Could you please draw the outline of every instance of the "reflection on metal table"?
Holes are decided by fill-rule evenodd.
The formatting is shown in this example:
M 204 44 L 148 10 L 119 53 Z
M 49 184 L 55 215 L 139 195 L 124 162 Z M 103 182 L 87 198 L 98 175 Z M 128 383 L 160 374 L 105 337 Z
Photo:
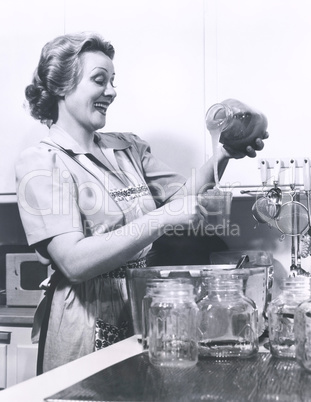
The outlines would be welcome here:
M 55 401 L 144 401 L 178 402 L 199 401 L 233 401 L 237 402 L 250 401 L 258 402 L 263 401 L 280 401 L 284 402 L 311 401 L 311 375 L 306 372 L 293 360 L 289 359 L 283 360 L 274 358 L 268 353 L 259 353 L 251 359 L 230 359 L 219 361 L 211 358 L 199 360 L 197 366 L 187 369 L 154 367 L 149 362 L 148 354 L 144 352 L 105 369 L 45 399 L 50 402 Z

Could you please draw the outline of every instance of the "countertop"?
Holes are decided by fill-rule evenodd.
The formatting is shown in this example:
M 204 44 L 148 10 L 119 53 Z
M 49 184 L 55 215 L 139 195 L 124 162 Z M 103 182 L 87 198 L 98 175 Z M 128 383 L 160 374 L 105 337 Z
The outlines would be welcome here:
M 156 367 L 151 364 L 147 353 L 143 352 L 126 360 L 107 368 L 64 390 L 49 397 L 46 402 L 72 402 L 76 401 L 111 402 L 119 401 L 128 402 L 190 402 L 209 401 L 244 402 L 248 401 L 257 402 L 279 401 L 284 402 L 306 402 L 311 400 L 311 388 L 310 375 L 301 369 L 293 359 L 280 359 L 272 357 L 269 353 L 259 353 L 250 358 L 218 360 L 213 358 L 200 359 L 195 366 L 186 368 L 170 367 Z
M 137 336 L 133 336 L 123 341 L 122 341 L 96 352 L 90 354 L 81 358 L 36 377 L 23 382 L 8 388 L 0 392 L 0 402 L 43 402 L 44 399 L 106 368 L 131 357 L 142 353 L 142 346 L 137 340 Z
M 25 326 L 32 326 L 35 309 L 34 307 L 16 307 L 0 306 L 0 326 L 12 326 L 16 325 Z
M 291 402 L 306 402 L 311 400 L 311 375 L 302 369 L 294 359 L 279 359 L 272 357 L 265 348 L 261 346 L 258 354 L 248 359 L 229 359 L 222 361 L 215 359 L 200 359 L 196 366 L 184 370 L 169 368 L 156 368 L 149 363 L 148 355 L 137 341 L 137 335 L 34 378 L 9 388 L 0 392 L 0 402 L 43 402 L 45 399 L 49 401 L 139 401 L 184 402 L 206 400 L 213 401 L 217 400 L 235 402 L 249 401 L 254 402 L 274 401 Z
M 68 401 L 84 400 L 76 396 L 87 393 L 93 399 L 83 399 L 90 401 L 127 401 L 129 386 L 136 397 L 132 401 L 160 400 L 175 401 L 172 396 L 173 388 L 175 393 L 180 394 L 181 386 L 185 388 L 185 394 L 178 402 L 188 400 L 190 390 L 204 393 L 204 397 L 197 400 L 213 400 L 216 391 L 218 397 L 231 390 L 230 401 L 249 401 L 258 402 L 270 400 L 295 401 L 311 401 L 311 375 L 303 371 L 293 359 L 284 360 L 273 358 L 261 344 L 258 355 L 250 359 L 231 359 L 224 362 L 211 359 L 205 362 L 201 361 L 193 368 L 186 373 L 170 369 L 166 371 L 152 367 L 149 363 L 147 352 L 143 353 L 142 347 L 135 336 L 93 353 L 41 375 L 6 389 L 0 392 L 0 402 L 42 402 L 46 399 L 56 395 L 69 396 Z M 106 393 L 118 393 L 117 399 L 111 399 Z M 200 387 L 195 387 L 197 379 L 201 377 Z M 301 399 L 302 394 L 309 395 L 307 399 Z M 195 394 L 191 394 L 190 400 L 195 400 Z M 150 397 L 150 392 L 152 387 L 154 393 Z M 191 381 L 188 388 L 185 383 Z M 57 401 L 58 399 L 48 399 Z

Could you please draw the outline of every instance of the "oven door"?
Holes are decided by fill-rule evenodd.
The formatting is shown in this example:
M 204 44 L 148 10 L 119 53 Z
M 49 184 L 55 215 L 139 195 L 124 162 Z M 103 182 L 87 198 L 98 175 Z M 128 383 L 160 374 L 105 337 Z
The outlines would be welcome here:
M 43 290 L 40 289 L 40 284 L 53 273 L 53 271 L 50 266 L 44 265 L 38 261 L 37 255 L 34 253 L 10 253 L 6 255 L 6 302 L 7 306 L 23 306 L 36 307 L 39 303 Z

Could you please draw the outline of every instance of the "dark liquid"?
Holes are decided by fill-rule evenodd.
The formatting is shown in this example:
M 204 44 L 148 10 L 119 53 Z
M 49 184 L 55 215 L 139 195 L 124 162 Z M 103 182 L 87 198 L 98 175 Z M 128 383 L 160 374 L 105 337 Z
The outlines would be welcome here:
M 218 358 L 237 357 L 247 357 L 251 356 L 257 352 L 257 349 L 254 344 L 253 344 L 248 341 L 241 342 L 237 340 L 233 339 L 226 339 L 228 340 L 208 341 L 202 341 L 198 342 L 198 346 L 199 356 L 204 357 L 214 357 Z
M 198 342 L 199 346 L 211 348 L 229 346 L 235 346 L 240 344 L 241 343 L 236 340 L 226 340 L 222 341 L 213 341 L 207 342 L 201 341 L 203 342 Z
M 227 128 L 222 131 L 220 138 L 220 142 L 226 146 L 231 147 L 235 149 L 239 149 L 244 150 L 246 146 L 251 145 L 255 145 L 254 142 L 257 138 L 263 138 L 265 134 L 267 128 L 266 119 L 262 116 L 258 114 L 246 112 L 247 113 L 237 113 L 233 115 L 232 121 Z

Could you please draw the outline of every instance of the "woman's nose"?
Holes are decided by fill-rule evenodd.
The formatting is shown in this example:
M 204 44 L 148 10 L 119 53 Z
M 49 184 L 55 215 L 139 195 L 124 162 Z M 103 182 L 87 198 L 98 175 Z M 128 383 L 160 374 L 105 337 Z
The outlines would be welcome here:
M 112 85 L 111 83 L 108 83 L 104 90 L 104 95 L 107 96 L 112 96 L 110 97 L 115 98 L 117 94 L 115 89 Z

